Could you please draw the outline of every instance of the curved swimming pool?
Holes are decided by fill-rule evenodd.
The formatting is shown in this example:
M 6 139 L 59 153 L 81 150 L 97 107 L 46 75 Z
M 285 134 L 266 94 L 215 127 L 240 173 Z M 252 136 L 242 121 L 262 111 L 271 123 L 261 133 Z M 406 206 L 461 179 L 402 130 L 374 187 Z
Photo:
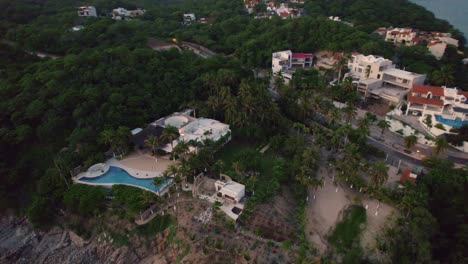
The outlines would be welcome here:
M 468 121 L 464 121 L 460 119 L 462 118 L 451 119 L 447 119 L 442 117 L 443 116 L 438 115 L 434 115 L 436 120 L 436 121 L 441 123 L 452 127 L 459 128 L 464 125 L 467 124 L 468 126 Z
M 97 177 L 92 178 L 84 177 L 79 178 L 77 181 L 93 185 L 104 185 L 111 186 L 115 184 L 119 184 L 132 186 L 142 188 L 157 193 L 173 180 L 170 178 L 160 185 L 153 185 L 153 179 L 142 179 L 131 176 L 128 172 L 123 169 L 118 167 L 110 166 L 108 171 L 102 175 Z

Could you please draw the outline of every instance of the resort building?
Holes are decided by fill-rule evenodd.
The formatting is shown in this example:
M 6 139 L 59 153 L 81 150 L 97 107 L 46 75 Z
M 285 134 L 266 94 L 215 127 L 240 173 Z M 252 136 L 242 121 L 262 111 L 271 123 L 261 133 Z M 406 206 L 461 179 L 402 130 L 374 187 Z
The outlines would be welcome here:
M 231 131 L 228 125 L 212 119 L 200 118 L 195 118 L 190 115 L 193 110 L 188 110 L 181 113 L 177 112 L 165 117 L 159 119 L 149 124 L 145 129 L 137 128 L 132 131 L 132 139 L 134 144 L 139 148 L 145 148 L 145 140 L 150 136 L 160 137 L 163 133 L 164 129 L 169 126 L 176 127 L 179 131 L 179 137 L 171 142 L 166 141 L 161 143 L 157 148 L 171 154 L 173 146 L 174 148 L 180 141 L 189 142 L 191 141 L 202 142 L 206 139 L 216 141 L 220 140 L 223 136 L 229 136 L 228 140 L 230 140 L 230 135 Z M 193 151 L 196 149 L 192 148 L 189 150 Z
M 235 203 L 239 203 L 245 195 L 245 185 L 235 182 L 230 179 L 225 181 L 221 180 L 216 180 L 215 185 L 216 191 L 219 197 L 222 197 L 226 199 Z
M 113 9 L 112 14 L 112 19 L 117 20 L 125 20 L 130 18 L 133 17 L 139 16 L 145 14 L 146 11 L 144 9 L 128 10 L 124 8 L 118 7 L 120 8 Z
M 408 95 L 408 103 L 406 113 L 407 116 L 408 114 L 425 117 L 429 115 L 433 117 L 435 122 L 441 123 L 450 127 L 459 127 L 465 124 L 468 124 L 468 92 L 461 91 L 456 88 L 438 87 L 423 85 L 414 85 L 411 91 Z
M 83 6 L 79 7 L 77 12 L 78 14 L 78 16 L 87 17 L 97 17 L 97 15 L 96 8 L 93 6 Z
M 313 61 L 314 55 L 311 53 L 294 53 L 290 50 L 285 50 L 287 51 L 282 51 L 276 52 L 272 54 L 272 71 L 274 75 L 280 74 L 284 77 L 286 82 L 292 79 L 292 75 L 296 68 L 309 68 L 313 66 Z
M 415 84 L 423 84 L 427 76 L 398 69 L 397 70 L 391 60 L 386 59 L 382 57 L 370 55 L 366 56 L 359 54 L 352 56 L 348 63 L 348 67 L 350 72 L 346 75 L 353 78 L 353 83 L 356 87 L 357 91 L 365 98 L 371 97 L 377 99 L 382 99 L 390 104 L 398 104 Z

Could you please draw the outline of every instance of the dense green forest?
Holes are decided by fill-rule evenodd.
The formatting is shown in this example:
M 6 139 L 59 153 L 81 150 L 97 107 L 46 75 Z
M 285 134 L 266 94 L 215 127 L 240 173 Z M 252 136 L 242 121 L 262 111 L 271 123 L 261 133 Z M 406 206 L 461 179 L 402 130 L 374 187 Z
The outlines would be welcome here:
M 0 144 L 0 210 L 14 209 L 23 214 L 28 213 L 37 224 L 53 223 L 57 208 L 70 208 L 72 204 L 79 204 L 78 213 L 91 216 L 98 209 L 79 197 L 88 196 L 98 201 L 105 195 L 101 189 L 86 190 L 76 187 L 69 189 L 71 169 L 79 165 L 89 166 L 104 159 L 104 153 L 110 147 L 99 139 L 102 131 L 113 131 L 119 142 L 129 149 L 127 131 L 185 107 L 196 107 L 201 115 L 216 118 L 229 123 L 238 137 L 251 142 L 267 138 L 286 158 L 295 157 L 290 173 L 302 172 L 302 182 L 312 173 L 307 163 L 315 158 L 310 149 L 303 149 L 306 142 L 305 136 L 290 136 L 291 129 L 302 131 L 298 125 L 313 117 L 313 113 L 320 111 L 334 119 L 341 114 L 331 110 L 330 101 L 319 99 L 329 97 L 352 105 L 357 102 L 355 94 L 346 83 L 331 89 L 326 87 L 327 80 L 316 71 L 299 71 L 293 80 L 291 87 L 281 86 L 279 91 L 283 98 L 277 102 L 272 101 L 267 90 L 267 81 L 255 78 L 253 70 L 269 68 L 272 51 L 287 49 L 303 52 L 314 52 L 325 49 L 348 53 L 355 51 L 386 56 L 408 70 L 427 74 L 433 82 L 432 73 L 447 65 L 455 72 L 454 84 L 464 88 L 468 87 L 466 68 L 460 63 L 461 57 L 453 47 L 439 62 L 422 46 L 396 48 L 370 33 L 379 26 L 409 26 L 426 30 L 451 31 L 462 41 L 464 37 L 445 21 L 436 19 L 430 12 L 405 0 L 308 0 L 305 5 L 306 16 L 296 20 L 255 19 L 247 14 L 241 1 L 214 0 L 186 1 L 164 1 L 94 0 L 85 3 L 96 5 L 100 18 L 79 18 L 74 9 L 85 2 L 70 0 L 26 0 L 18 1 L 0 0 L 0 36 L 15 45 L 0 44 Z M 413 189 L 409 187 L 393 197 L 405 211 L 398 226 L 388 231 L 388 239 L 381 246 L 399 263 L 425 263 L 432 259 L 447 263 L 460 263 L 466 244 L 466 210 L 462 203 L 466 200 L 467 170 L 457 170 L 444 163 L 439 165 L 429 164 L 433 171 Z M 222 55 L 204 60 L 189 51 L 156 52 L 145 46 L 148 38 L 187 40 L 207 46 Z M 331 135 L 323 140 L 340 150 L 344 135 L 363 152 L 372 151 L 365 146 L 365 129 L 353 129 L 330 122 L 324 130 Z M 148 12 L 138 20 L 114 21 L 107 16 L 117 6 L 129 8 L 144 7 Z M 181 25 L 182 13 L 193 12 L 198 16 L 211 18 L 212 24 Z M 48 52 L 62 56 L 57 59 L 41 59 L 27 54 L 24 50 Z M 341 163 L 344 169 L 360 163 L 352 145 L 347 150 L 348 164 Z M 327 20 L 328 15 L 340 16 L 354 23 L 355 27 Z M 69 30 L 76 25 L 85 25 L 84 29 L 75 33 Z M 206 161 L 198 157 L 195 162 Z

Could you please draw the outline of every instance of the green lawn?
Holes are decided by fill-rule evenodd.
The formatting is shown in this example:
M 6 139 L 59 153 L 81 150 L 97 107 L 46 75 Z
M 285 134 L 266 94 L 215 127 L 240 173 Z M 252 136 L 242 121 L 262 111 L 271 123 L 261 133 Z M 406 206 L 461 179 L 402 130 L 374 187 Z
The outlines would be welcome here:
M 352 206 L 344 212 L 343 220 L 336 225 L 335 229 L 331 235 L 328 240 L 332 246 L 335 253 L 343 256 L 343 263 L 362 263 L 362 249 L 360 245 L 360 236 L 364 227 L 366 223 L 366 211 L 364 207 L 360 206 Z

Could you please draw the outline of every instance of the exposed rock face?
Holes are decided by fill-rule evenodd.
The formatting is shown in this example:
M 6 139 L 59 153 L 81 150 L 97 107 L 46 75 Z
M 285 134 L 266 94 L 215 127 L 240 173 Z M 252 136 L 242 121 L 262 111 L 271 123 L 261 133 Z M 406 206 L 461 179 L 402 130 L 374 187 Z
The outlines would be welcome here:
M 56 227 L 47 232 L 41 232 L 35 231 L 26 219 L 19 220 L 12 217 L 2 217 L 0 220 L 0 263 L 49 263 L 53 264 L 66 263 L 140 263 L 144 257 L 146 263 L 151 263 L 151 260 L 159 260 L 155 263 L 164 263 L 162 258 L 138 248 L 138 256 L 135 250 L 126 247 L 116 248 L 110 243 L 93 239 L 90 241 L 85 241 L 73 232 L 61 229 Z

